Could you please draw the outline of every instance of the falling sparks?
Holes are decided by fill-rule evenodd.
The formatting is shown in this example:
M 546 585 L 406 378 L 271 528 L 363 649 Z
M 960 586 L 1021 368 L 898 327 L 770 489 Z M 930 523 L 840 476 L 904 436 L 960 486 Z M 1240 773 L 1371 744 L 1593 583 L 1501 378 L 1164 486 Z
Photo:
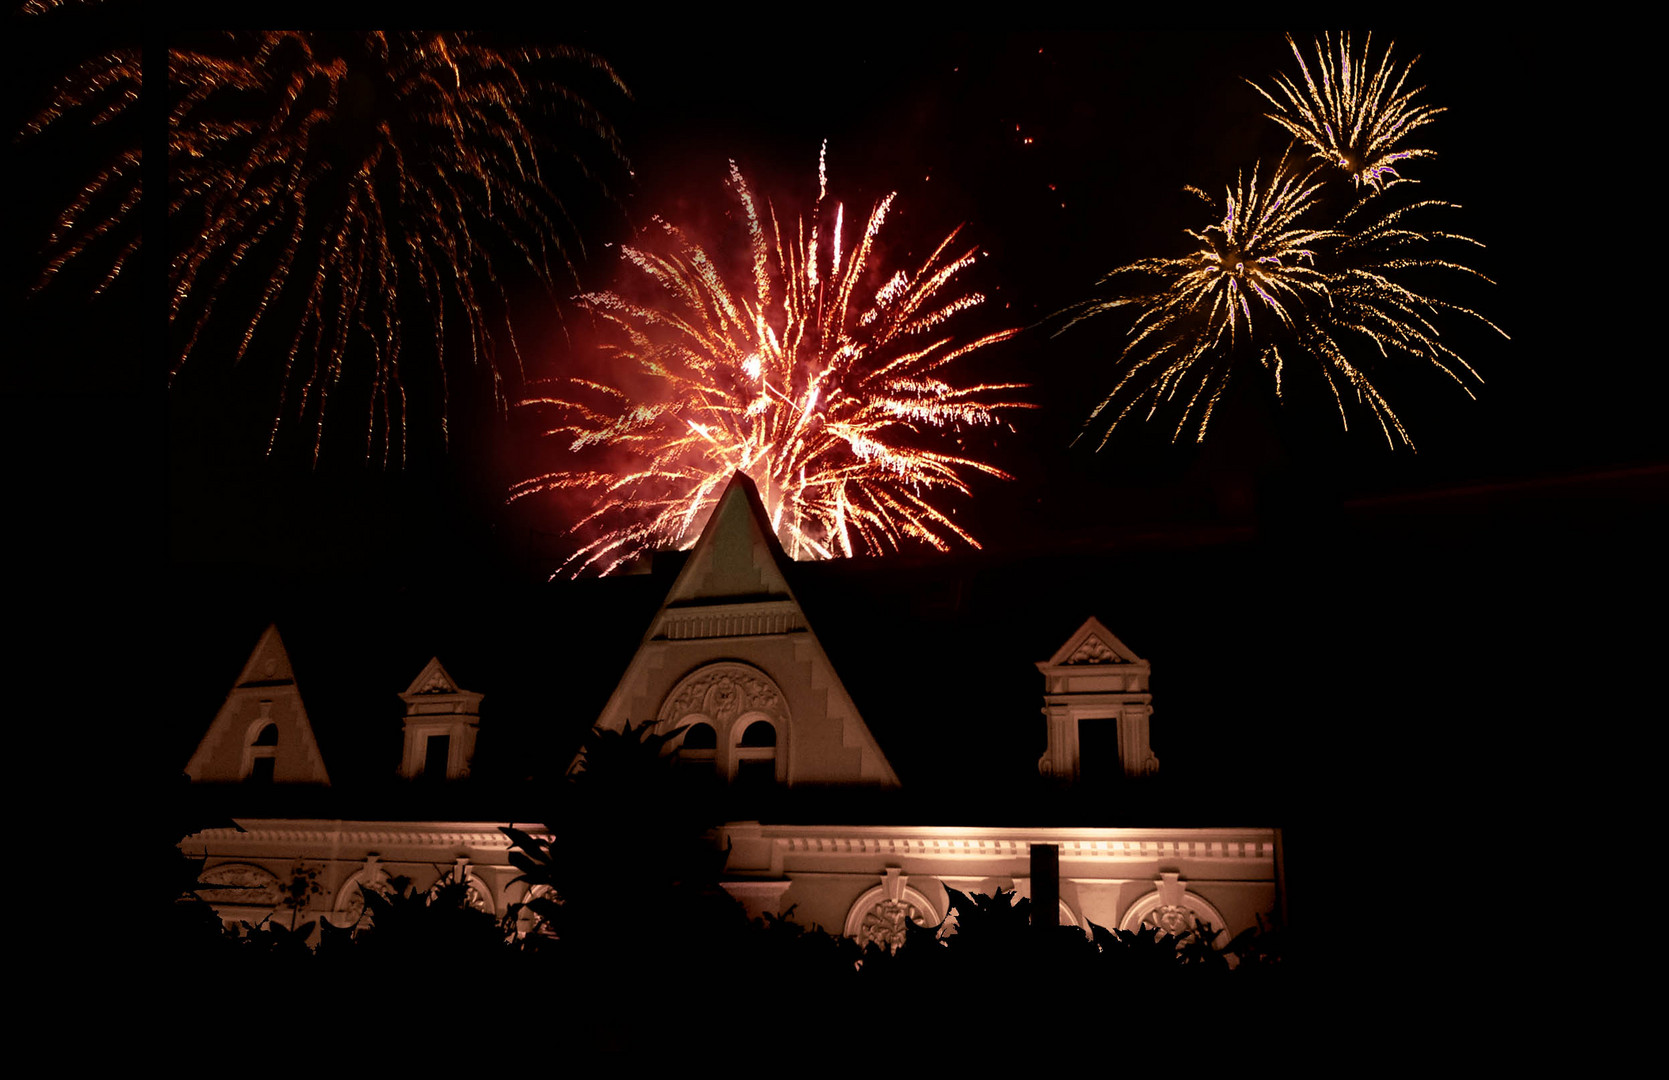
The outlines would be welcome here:
M 1424 293 L 1415 285 L 1443 272 L 1489 279 L 1443 252 L 1453 244 L 1483 246 L 1467 236 L 1417 225 L 1417 219 L 1454 205 L 1434 198 L 1403 204 L 1390 192 L 1405 185 L 1396 164 L 1434 152 L 1402 146 L 1404 138 L 1445 110 L 1415 101 L 1424 87 L 1406 89 L 1413 62 L 1396 69 L 1387 50 L 1370 71 L 1371 38 L 1353 55 L 1349 35 L 1339 35 L 1336 61 L 1331 34 L 1318 43 L 1315 75 L 1289 35 L 1287 41 L 1299 63 L 1304 89 L 1282 75 L 1274 83 L 1285 101 L 1256 88 L 1279 111 L 1268 115 L 1296 139 L 1262 185 L 1256 170 L 1229 190 L 1220 221 L 1200 232 L 1188 231 L 1196 250 L 1180 258 L 1140 260 L 1117 269 L 1103 280 L 1114 292 L 1075 308 L 1071 322 L 1129 305 L 1136 311 L 1117 384 L 1091 414 L 1085 430 L 1101 430 L 1103 447 L 1114 429 L 1133 414 L 1149 420 L 1162 408 L 1181 402 L 1173 440 L 1191 431 L 1200 442 L 1235 370 L 1251 356 L 1272 376 L 1277 398 L 1284 400 L 1291 359 L 1313 360 L 1348 431 L 1352 408 L 1366 408 L 1392 449 L 1415 444 L 1376 381 L 1379 365 L 1408 362 L 1437 369 L 1472 396 L 1482 377 L 1443 338 L 1439 324 L 1454 314 L 1468 317 L 1506 339 L 1506 333 L 1476 311 Z M 1341 171 L 1364 191 L 1352 203 L 1328 198 L 1327 190 Z M 1139 275 L 1145 287 L 1123 287 Z
M 343 399 L 360 401 L 366 456 L 405 459 L 408 415 L 405 322 L 421 310 L 422 332 L 431 339 L 442 433 L 446 428 L 448 358 L 462 344 L 472 363 L 490 372 L 496 401 L 506 400 L 496 342 L 516 343 L 506 320 L 498 337 L 486 301 L 507 299 L 499 273 L 505 260 L 524 263 L 545 283 L 574 273 L 568 249 L 579 242 L 561 201 L 552 194 L 553 173 L 572 168 L 600 186 L 572 145 L 555 145 L 547 135 L 555 119 L 623 163 L 613 131 L 591 102 L 553 77 L 555 68 L 588 67 L 624 95 L 626 89 L 604 61 L 583 51 L 559 47 L 495 49 L 468 33 L 400 32 L 349 34 L 280 31 L 225 33 L 199 46 L 170 48 L 168 130 L 170 319 L 177 337 L 170 378 L 205 352 L 237 362 L 270 335 L 282 360 L 267 446 L 269 454 L 287 415 L 310 428 L 313 460 L 318 461 L 327 418 Z M 117 279 L 139 247 L 140 155 L 135 147 L 102 169 L 59 216 L 50 235 L 45 284 L 72 262 L 118 247 L 98 291 Z M 141 57 L 132 49 L 103 55 L 69 73 L 25 133 L 38 133 L 73 116 L 101 124 L 137 105 Z
M 946 551 L 954 540 L 979 545 L 932 500 L 944 490 L 967 495 L 970 472 L 1008 479 L 1005 472 L 976 458 L 926 448 L 935 434 L 957 436 L 998 423 L 998 410 L 1031 407 L 1003 396 L 1020 384 L 955 385 L 945 373 L 955 361 L 1018 332 L 1006 329 L 958 344 L 945 326 L 954 316 L 983 302 L 980 293 L 941 297 L 953 278 L 976 262 L 974 250 L 951 255 L 954 231 L 914 270 L 898 270 L 874 286 L 875 242 L 895 196 L 880 199 L 853 246 L 846 246 L 843 205 L 827 206 L 825 164 L 819 159 L 819 195 L 810 218 L 787 228 L 768 203 L 762 210 L 733 162 L 729 186 L 744 211 L 751 271 L 735 284 L 723 275 L 724 262 L 663 221 L 671 254 L 628 248 L 623 257 L 651 283 L 659 300 L 645 306 L 612 291 L 586 295 L 583 304 L 622 333 L 616 359 L 653 385 L 652 400 L 637 400 L 616 386 L 568 379 L 526 402 L 556 417 L 548 431 L 575 452 L 599 451 L 626 463 L 610 469 L 564 469 L 522 481 L 511 488 L 511 500 L 552 490 L 581 490 L 593 501 L 573 532 L 590 537 L 558 572 L 609 571 L 651 549 L 689 543 L 735 470 L 753 478 L 784 548 L 795 558 L 825 558 L 895 549 L 912 540 Z
M 1455 272 L 1489 282 L 1488 278 L 1463 263 L 1434 254 L 1446 242 L 1483 247 L 1477 240 L 1453 232 L 1415 228 L 1411 219 L 1433 210 L 1457 209 L 1454 204 L 1434 199 L 1388 208 L 1382 200 L 1364 197 L 1344 217 L 1325 259 L 1327 305 L 1307 305 L 1297 339 L 1300 348 L 1318 361 L 1341 417 L 1348 429 L 1347 403 L 1353 398 L 1368 408 L 1391 448 L 1415 445 L 1402 423 L 1362 365 L 1350 360 L 1344 342 L 1364 339 L 1375 348 L 1366 354 L 1373 360 L 1404 359 L 1426 364 L 1448 376 L 1475 400 L 1473 385 L 1483 381 L 1476 371 L 1442 339 L 1438 323 L 1446 312 L 1465 315 L 1507 339 L 1505 332 L 1476 311 L 1418 292 L 1403 283 L 1408 275 L 1438 271 Z
M 1140 260 L 1112 271 L 1104 284 L 1133 275 L 1158 283 L 1158 288 L 1089 302 L 1072 321 L 1131 304 L 1139 309 L 1120 363 L 1131 361 L 1130 369 L 1090 416 L 1091 425 L 1116 408 L 1102 441 L 1144 401 L 1150 401 L 1147 418 L 1162 404 L 1180 396 L 1185 403 L 1172 438 L 1180 437 L 1192 424 L 1201 438 L 1228 383 L 1235 346 L 1253 342 L 1254 327 L 1270 321 L 1292 330 L 1307 301 L 1326 300 L 1326 276 L 1315 267 L 1317 246 L 1335 234 L 1302 224 L 1320 185 L 1314 168 L 1297 168 L 1286 156 L 1262 183 L 1256 169 L 1229 189 L 1220 220 L 1202 231 L 1185 230 L 1199 246 L 1180 258 Z M 1213 201 L 1199 189 L 1189 189 L 1209 204 Z M 1139 388 L 1133 399 L 1124 392 Z
M 1391 61 L 1391 49 L 1387 47 L 1376 68 L 1370 64 L 1371 34 L 1367 36 L 1360 55 L 1352 55 L 1350 35 L 1340 34 L 1336 54 L 1330 33 L 1317 43 L 1314 73 L 1290 35 L 1286 38 L 1300 69 L 1302 85 L 1281 74 L 1273 81 L 1279 97 L 1251 84 L 1277 111 L 1267 114 L 1317 157 L 1345 171 L 1358 186 L 1365 184 L 1378 191 L 1398 179 L 1397 164 L 1412 159 L 1436 156 L 1430 149 L 1406 148 L 1401 144 L 1418 129 L 1446 110 L 1416 101 L 1424 87 L 1405 88 L 1416 59 L 1396 70 Z
M 1198 246 L 1185 257 L 1136 261 L 1107 275 L 1109 284 L 1135 274 L 1158 285 L 1145 291 L 1122 292 L 1082 306 L 1077 319 L 1129 305 L 1138 310 L 1120 363 L 1129 367 L 1091 416 L 1086 428 L 1103 428 L 1102 446 L 1119 423 L 1136 414 L 1150 420 L 1162 406 L 1182 402 L 1172 439 L 1191 431 L 1202 440 L 1239 359 L 1250 354 L 1272 375 L 1277 396 L 1282 398 L 1291 356 L 1315 360 L 1347 430 L 1352 403 L 1367 408 L 1391 447 L 1413 447 L 1412 439 L 1359 357 L 1414 360 L 1435 367 L 1471 393 L 1478 373 L 1442 340 L 1436 321 L 1446 312 L 1462 313 L 1507 336 L 1475 311 L 1422 294 L 1405 282 L 1409 275 L 1438 269 L 1483 277 L 1459 262 L 1432 254 L 1440 242 L 1478 243 L 1454 233 L 1415 228 L 1410 218 L 1451 205 L 1434 199 L 1397 207 L 1372 194 L 1361 199 L 1331 228 L 1315 228 L 1301 220 L 1317 217 L 1318 167 L 1294 168 L 1287 157 L 1262 184 L 1256 172 L 1229 190 L 1220 221 L 1200 232 L 1186 231 Z

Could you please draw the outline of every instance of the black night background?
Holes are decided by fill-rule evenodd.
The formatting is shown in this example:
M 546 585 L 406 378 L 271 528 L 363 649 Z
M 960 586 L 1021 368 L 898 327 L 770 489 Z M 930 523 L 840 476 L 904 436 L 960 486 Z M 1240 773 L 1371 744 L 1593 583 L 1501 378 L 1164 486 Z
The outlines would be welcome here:
M 1446 111 L 1425 133 L 1438 156 L 1409 171 L 1460 207 L 1452 227 L 1485 243 L 1469 260 L 1495 284 L 1461 283 L 1455 299 L 1489 316 L 1512 340 L 1456 322 L 1457 347 L 1484 378 L 1476 402 L 1433 370 L 1387 372 L 1385 387 L 1420 449 L 1391 451 L 1366 422 L 1343 432 L 1329 402 L 1299 384 L 1282 407 L 1255 364 L 1243 369 L 1203 444 L 1172 440 L 1163 419 L 1074 439 L 1111 383 L 1129 319 L 1112 313 L 1063 329 L 1062 310 L 1091 296 L 1101 275 L 1138 257 L 1180 253 L 1184 228 L 1205 224 L 1188 183 L 1218 195 L 1239 169 L 1278 158 L 1286 141 L 1249 85 L 1292 66 L 1283 31 L 1307 44 L 1309 27 L 1131 29 L 1105 24 L 1028 29 L 850 20 L 838 26 L 659 24 L 644 19 L 525 31 L 535 40 L 583 45 L 609 60 L 633 94 L 630 102 L 600 95 L 631 168 L 605 172 L 618 204 L 576 185 L 570 203 L 585 247 L 577 286 L 509 278 L 512 317 L 528 375 L 596 373 L 592 329 L 570 296 L 617 283 L 620 245 L 646 235 L 655 214 L 699 231 L 724 229 L 729 160 L 779 209 L 809 203 L 825 139 L 830 190 L 857 217 L 886 192 L 899 192 L 885 239 L 903 263 L 956 227 L 985 254 L 970 279 L 989 299 L 965 317 L 974 329 L 1025 328 L 974 360 L 980 377 L 1026 382 L 1037 409 L 1008 415 L 987 456 L 1014 480 L 976 480 L 974 497 L 950 502 L 983 551 L 905 551 L 874 567 L 891 601 L 960 634 L 1030 620 L 1045 643 L 1095 613 L 1155 664 L 1154 750 L 1215 823 L 1278 824 L 1289 836 L 1292 916 L 1356 935 L 1365 926 L 1447 927 L 1464 937 L 1588 920 L 1607 860 L 1600 849 L 1547 877 L 1524 852 L 1587 844 L 1634 813 L 1624 776 L 1654 716 L 1635 697 L 1660 645 L 1665 378 L 1646 143 L 1634 65 L 1555 28 L 1377 27 Z M 121 736 L 123 767 L 85 782 L 105 806 L 173 777 L 260 626 L 293 610 L 336 611 L 353 627 L 364 613 L 452 605 L 484 624 L 540 623 L 541 643 L 595 632 L 555 626 L 568 585 L 544 583 L 569 544 L 554 503 L 504 495 L 552 454 L 525 409 L 500 413 L 463 351 L 452 359 L 450 443 L 439 441 L 431 387 L 417 374 L 406 467 L 366 463 L 347 409 L 315 465 L 302 428 L 287 416 L 268 455 L 273 355 L 255 353 L 237 371 L 205 355 L 164 390 L 168 327 L 158 312 L 155 246 L 100 299 L 72 275 L 32 294 L 48 225 L 102 154 L 56 132 L 9 143 L 7 412 L 22 590 L 55 671 L 100 670 L 74 706 Z M 39 110 L 52 79 L 105 34 L 154 42 L 203 24 L 102 28 L 91 16 L 58 13 L 48 20 L 12 17 L 11 132 Z M 133 684 L 160 686 L 162 704 L 124 712 Z M 969 738 L 998 717 L 935 716 Z M 903 649 L 878 616 L 873 650 Z M 629 649 L 642 624 L 609 628 Z

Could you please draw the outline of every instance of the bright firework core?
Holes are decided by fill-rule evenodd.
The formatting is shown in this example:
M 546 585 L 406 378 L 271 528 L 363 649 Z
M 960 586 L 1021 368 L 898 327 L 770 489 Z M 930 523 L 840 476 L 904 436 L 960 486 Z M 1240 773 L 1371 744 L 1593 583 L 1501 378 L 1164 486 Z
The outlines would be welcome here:
M 510 500 L 548 491 L 581 491 L 593 502 L 572 530 L 583 542 L 562 570 L 607 572 L 648 551 L 691 543 L 733 473 L 743 471 L 755 482 L 783 546 L 794 558 L 825 558 L 891 550 L 916 540 L 945 551 L 953 540 L 979 545 L 933 501 L 945 489 L 967 496 L 969 472 L 1008 479 L 1005 472 L 973 457 L 929 448 L 948 438 L 961 450 L 965 431 L 998 424 L 998 410 L 1031 406 L 1002 396 L 1020 384 L 953 385 L 946 370 L 962 357 L 1016 334 L 1011 328 L 960 343 L 945 328 L 955 315 L 984 301 L 980 293 L 941 296 L 952 279 L 975 262 L 974 251 L 950 254 L 954 231 L 919 265 L 874 280 L 873 249 L 894 196 L 878 201 L 860 235 L 850 237 L 842 204 L 828 205 L 826 174 L 820 159 L 818 197 L 809 217 L 787 224 L 769 203 L 761 209 L 734 163 L 729 184 L 744 213 L 751 266 L 740 282 L 727 281 L 717 259 L 671 224 L 659 222 L 672 250 L 665 255 L 628 247 L 622 254 L 653 285 L 655 300 L 643 304 L 611 291 L 582 296 L 586 308 L 617 328 L 613 362 L 644 377 L 655 400 L 637 400 L 619 387 L 578 379 L 553 381 L 523 403 L 544 409 L 554 420 L 546 434 L 566 440 L 569 452 L 606 457 L 611 467 L 559 469 L 515 484 Z

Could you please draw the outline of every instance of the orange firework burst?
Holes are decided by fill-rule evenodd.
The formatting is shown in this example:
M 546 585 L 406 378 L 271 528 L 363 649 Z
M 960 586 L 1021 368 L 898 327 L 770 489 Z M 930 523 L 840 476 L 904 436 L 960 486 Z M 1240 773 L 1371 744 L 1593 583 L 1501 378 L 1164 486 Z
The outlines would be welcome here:
M 1284 75 L 1274 77 L 1280 99 L 1247 80 L 1277 111 L 1268 115 L 1317 157 L 1345 171 L 1357 185 L 1366 184 L 1377 190 L 1399 180 L 1396 165 L 1411 159 L 1435 156 L 1432 150 L 1403 147 L 1403 140 L 1446 110 L 1415 101 L 1424 87 L 1405 88 L 1416 58 L 1396 71 L 1387 48 L 1376 67 L 1370 66 L 1371 34 L 1367 37 L 1360 55 L 1353 57 L 1348 33 L 1340 35 L 1335 59 L 1331 34 L 1316 43 L 1316 75 L 1312 72 L 1290 34 L 1286 38 L 1301 71 L 1302 87 Z
M 1020 384 L 953 385 L 944 373 L 956 360 L 1017 333 L 1008 329 L 958 344 L 943 327 L 954 315 L 983 302 L 976 292 L 941 298 L 949 281 L 976 261 L 973 250 L 948 256 L 955 231 L 914 271 L 898 270 L 869 294 L 872 251 L 894 196 L 879 200 L 855 246 L 845 247 L 842 206 L 825 209 L 826 174 L 820 159 L 818 200 L 809 220 L 786 232 L 768 204 L 763 215 L 734 163 L 729 185 L 745 211 L 752 272 L 738 288 L 725 281 L 718 261 L 675 227 L 661 223 L 675 250 L 667 255 L 627 248 L 624 258 L 654 285 L 661 302 L 647 307 L 611 291 L 582 297 L 585 307 L 619 328 L 625 338 L 613 351 L 655 385 L 653 401 L 635 401 L 620 388 L 574 379 L 526 402 L 555 413 L 548 433 L 568 440 L 570 451 L 624 451 L 631 463 L 616 469 L 563 469 L 514 484 L 510 499 L 563 488 L 585 492 L 594 502 L 574 532 L 598 532 L 563 567 L 607 572 L 647 550 L 689 543 L 735 470 L 753 478 L 785 549 L 796 558 L 824 558 L 896 548 L 911 539 L 945 551 L 953 539 L 978 544 L 929 499 L 945 489 L 968 495 L 967 473 L 1009 478 L 1002 470 L 972 457 L 926 449 L 927 435 L 997 424 L 999 409 L 1030 406 L 1001 396 Z
M 569 146 L 556 146 L 549 134 L 560 123 L 621 159 L 613 131 L 589 102 L 553 75 L 576 64 L 592 69 L 624 94 L 617 76 L 596 56 L 569 48 L 493 48 L 467 32 L 229 32 L 197 45 L 170 48 L 168 143 L 171 320 L 179 335 L 171 378 L 198 353 L 212 350 L 240 362 L 260 335 L 278 333 L 283 367 L 267 445 L 270 452 L 293 397 L 295 415 L 311 427 L 313 459 L 318 459 L 326 417 L 343 394 L 362 402 L 368 458 L 380 435 L 384 465 L 394 447 L 404 461 L 407 415 L 401 297 L 422 308 L 438 381 L 442 432 L 446 428 L 448 314 L 456 314 L 472 361 L 489 369 L 499 401 L 504 401 L 483 289 L 505 301 L 497 266 L 504 257 L 523 262 L 547 284 L 558 271 L 572 275 L 567 246 L 579 240 L 550 184 L 559 168 L 592 176 Z M 114 281 L 139 246 L 140 157 L 136 147 L 105 167 L 62 212 L 49 239 L 48 281 L 70 263 L 130 232 L 99 289 Z M 26 131 L 39 132 L 72 116 L 101 123 L 135 106 L 141 57 L 130 49 L 102 56 L 72 71 Z M 204 331 L 222 321 L 233 333 L 211 344 Z M 369 377 L 343 378 L 348 364 L 363 365 Z

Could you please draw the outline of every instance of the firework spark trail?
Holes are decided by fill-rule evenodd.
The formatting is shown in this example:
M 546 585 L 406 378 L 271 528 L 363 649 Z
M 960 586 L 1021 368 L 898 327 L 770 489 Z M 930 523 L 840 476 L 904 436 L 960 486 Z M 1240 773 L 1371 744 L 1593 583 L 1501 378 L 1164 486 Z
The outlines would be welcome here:
M 1352 56 L 1350 34 L 1341 33 L 1336 53 L 1330 33 L 1316 43 L 1315 74 L 1290 35 L 1286 38 L 1300 69 L 1302 86 L 1285 75 L 1275 75 L 1274 85 L 1281 98 L 1248 81 L 1277 111 L 1266 115 L 1280 125 L 1318 158 L 1345 171 L 1358 186 L 1365 184 L 1377 191 L 1400 179 L 1396 166 L 1408 160 L 1436 156 L 1431 149 L 1402 148 L 1401 144 L 1417 129 L 1432 122 L 1444 109 L 1415 101 L 1425 87 L 1405 88 L 1417 57 L 1396 71 L 1389 46 L 1375 67 L 1370 64 L 1371 34 L 1367 36 L 1360 56 Z
M 940 292 L 976 259 L 972 250 L 951 256 L 954 231 L 915 270 L 898 270 L 866 298 L 871 256 L 894 196 L 879 200 L 854 248 L 843 248 L 844 207 L 825 211 L 826 171 L 820 158 L 818 198 L 810 218 L 786 229 L 769 204 L 763 214 L 734 162 L 729 185 L 744 210 L 752 265 L 747 281 L 727 283 L 712 256 L 675 227 L 661 223 L 673 249 L 666 256 L 629 248 L 624 258 L 653 284 L 660 299 L 651 307 L 610 292 L 588 294 L 582 303 L 624 334 L 615 354 L 656 385 L 655 402 L 635 402 L 619 388 L 570 378 L 524 403 L 556 413 L 548 434 L 568 440 L 568 449 L 623 452 L 632 463 L 619 469 L 563 469 L 514 484 L 510 500 L 559 489 L 586 492 L 593 504 L 571 531 L 594 535 L 557 571 L 606 573 L 654 547 L 687 544 L 735 470 L 753 478 L 784 548 L 794 557 L 826 558 L 895 548 L 912 539 L 945 551 L 953 540 L 979 545 L 929 498 L 945 490 L 969 495 L 968 472 L 1008 479 L 1005 472 L 976 458 L 921 448 L 924 434 L 997 424 L 999 409 L 1033 407 L 1001 396 L 1021 384 L 954 385 L 944 373 L 955 361 L 1018 332 L 1005 329 L 958 345 L 943 327 L 947 320 L 984 300 L 977 292 L 941 299 Z
M 1444 240 L 1483 246 L 1460 234 L 1415 228 L 1409 218 L 1425 210 L 1453 206 L 1435 199 L 1396 207 L 1373 191 L 1356 202 L 1331 229 L 1313 228 L 1299 220 L 1317 213 L 1318 167 L 1295 169 L 1285 156 L 1265 184 L 1256 173 L 1229 190 L 1221 221 L 1200 232 L 1185 230 L 1200 246 L 1180 258 L 1140 260 L 1114 270 L 1105 281 L 1139 273 L 1158 285 L 1146 291 L 1120 293 L 1083 305 L 1072 321 L 1128 305 L 1138 310 L 1119 363 L 1129 368 L 1088 419 L 1086 430 L 1103 425 L 1102 446 L 1119 424 L 1147 404 L 1144 420 L 1178 396 L 1184 403 L 1172 435 L 1174 441 L 1190 429 L 1201 442 L 1238 360 L 1251 351 L 1271 374 L 1280 399 L 1291 355 L 1315 360 L 1348 431 L 1352 401 L 1367 408 L 1392 448 L 1414 442 L 1358 356 L 1364 342 L 1374 363 L 1395 358 L 1429 363 L 1471 394 L 1480 377 L 1441 337 L 1437 322 L 1446 313 L 1462 313 L 1507 336 L 1476 311 L 1425 295 L 1405 282 L 1410 272 L 1454 271 L 1489 280 L 1460 262 L 1434 254 Z
M 1376 360 L 1405 359 L 1428 364 L 1449 377 L 1475 400 L 1473 385 L 1484 381 L 1474 368 L 1442 340 L 1438 322 L 1446 312 L 1469 316 L 1509 341 L 1507 334 L 1477 311 L 1418 292 L 1401 281 L 1409 272 L 1448 271 L 1468 275 L 1493 285 L 1483 274 L 1455 260 L 1435 255 L 1436 245 L 1449 241 L 1483 247 L 1476 239 L 1445 231 L 1414 228 L 1409 217 L 1431 209 L 1458 209 L 1454 204 L 1438 200 L 1425 200 L 1404 206 L 1386 206 L 1382 200 L 1365 196 L 1341 219 L 1336 241 L 1324 254 L 1328 304 L 1307 310 L 1296 335 L 1299 347 L 1318 360 L 1344 425 L 1348 429 L 1347 395 L 1341 392 L 1341 383 L 1354 391 L 1355 399 L 1369 409 L 1391 448 L 1415 446 L 1403 424 L 1365 369 L 1350 359 L 1339 338 L 1353 333 L 1375 346 L 1369 357 Z
M 1147 417 L 1182 391 L 1186 400 L 1172 439 L 1196 424 L 1201 439 L 1231 376 L 1230 359 L 1243 340 L 1249 346 L 1257 335 L 1253 327 L 1273 320 L 1290 330 L 1310 303 L 1326 300 L 1326 276 L 1315 267 L 1317 246 L 1336 234 L 1299 222 L 1314 206 L 1318 169 L 1298 167 L 1286 155 L 1262 183 L 1257 168 L 1228 189 L 1220 220 L 1202 231 L 1184 230 L 1200 246 L 1179 258 L 1141 260 L 1113 270 L 1104 283 L 1132 273 L 1158 280 L 1156 289 L 1089 302 L 1067 323 L 1131 304 L 1139 309 L 1119 363 L 1133 361 L 1129 369 L 1088 418 L 1092 426 L 1110 409 L 1118 408 L 1101 441 L 1143 401 L 1152 398 Z M 1133 399 L 1124 400 L 1125 389 L 1139 387 Z M 1198 189 L 1188 188 L 1210 205 L 1213 201 Z
M 1139 260 L 1112 271 L 1103 284 L 1118 284 L 1126 275 L 1144 275 L 1150 287 L 1122 290 L 1077 307 L 1067 327 L 1088 316 L 1131 305 L 1137 312 L 1120 364 L 1124 374 L 1086 422 L 1086 430 L 1103 427 L 1101 443 L 1146 401 L 1145 419 L 1179 395 L 1184 402 L 1172 439 L 1192 428 L 1201 442 L 1236 365 L 1251 352 L 1272 375 L 1277 398 L 1283 398 L 1289 359 L 1300 356 L 1315 361 L 1347 431 L 1353 403 L 1368 410 L 1392 449 L 1415 444 L 1368 369 L 1387 361 L 1413 361 L 1441 371 L 1472 396 L 1482 377 L 1442 338 L 1439 324 L 1449 315 L 1464 315 L 1506 338 L 1506 334 L 1476 311 L 1420 292 L 1414 282 L 1436 271 L 1488 278 L 1440 252 L 1451 242 L 1483 246 L 1465 235 L 1415 226 L 1414 216 L 1454 205 L 1434 198 L 1402 205 L 1386 193 L 1407 183 L 1395 166 L 1410 159 L 1435 157 L 1433 150 L 1404 147 L 1405 138 L 1446 110 L 1416 101 L 1424 87 L 1406 88 L 1415 60 L 1396 69 L 1388 50 L 1371 66 L 1371 35 L 1355 55 L 1348 34 L 1340 34 L 1335 60 L 1331 34 L 1318 41 L 1315 74 L 1289 34 L 1304 86 L 1278 75 L 1275 85 L 1285 102 L 1251 83 L 1279 112 L 1267 114 L 1295 139 L 1264 187 L 1256 179 L 1230 189 L 1221 221 L 1201 232 L 1186 231 L 1200 246 L 1181 258 Z M 1339 169 L 1366 192 L 1329 223 L 1325 189 Z
M 619 78 L 599 57 L 566 47 L 493 49 L 467 33 L 396 32 L 340 35 L 278 31 L 226 33 L 208 47 L 169 49 L 169 218 L 171 238 L 186 237 L 170 253 L 170 316 L 180 342 L 170 379 L 200 352 L 206 329 L 222 320 L 239 329 L 230 356 L 240 362 L 260 334 L 289 335 L 267 449 L 270 454 L 294 395 L 297 418 L 311 425 L 313 459 L 317 462 L 332 396 L 346 391 L 343 370 L 363 353 L 370 369 L 365 400 L 366 456 L 370 457 L 380 429 L 384 465 L 394 444 L 405 461 L 407 415 L 400 297 L 415 290 L 430 320 L 443 434 L 447 415 L 448 306 L 460 312 L 471 361 L 488 369 L 500 406 L 506 402 L 483 290 L 506 300 L 492 246 L 500 243 L 545 283 L 572 270 L 566 238 L 581 242 L 562 204 L 547 186 L 546 171 L 557 161 L 607 190 L 577 153 L 537 133 L 559 120 L 624 164 L 614 132 L 592 103 L 551 75 L 556 66 L 589 68 L 625 95 Z M 114 233 L 133 232 L 98 289 L 109 287 L 138 248 L 139 152 L 134 147 L 100 172 L 59 216 L 50 238 L 45 283 Z M 131 50 L 108 53 L 78 68 L 58 84 L 51 103 L 24 130 L 30 135 L 87 115 L 100 124 L 136 106 L 141 57 Z M 272 327 L 269 315 L 295 299 L 301 311 L 287 331 Z M 250 308 L 226 298 L 258 293 Z M 520 362 L 507 320 L 502 333 Z

